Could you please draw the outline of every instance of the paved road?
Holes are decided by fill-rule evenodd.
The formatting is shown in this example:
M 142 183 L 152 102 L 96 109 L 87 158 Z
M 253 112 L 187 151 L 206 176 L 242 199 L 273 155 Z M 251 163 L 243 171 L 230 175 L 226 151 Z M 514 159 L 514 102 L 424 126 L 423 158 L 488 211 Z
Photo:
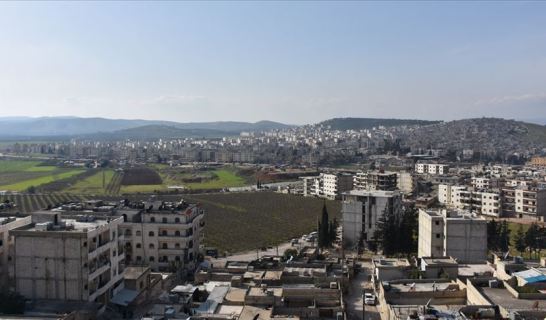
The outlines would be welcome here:
M 351 320 L 363 320 L 363 301 L 362 292 L 365 287 L 367 290 L 371 291 L 372 286 L 368 280 L 368 276 L 371 272 L 372 266 L 370 262 L 365 262 L 361 261 L 358 263 L 362 263 L 362 270 L 352 279 L 349 293 L 345 296 L 345 300 L 347 307 L 347 318 Z M 365 320 L 380 320 L 380 315 L 376 306 L 367 306 L 365 308 Z
M 211 263 L 215 266 L 223 266 L 228 261 L 251 261 L 263 256 L 268 255 L 282 255 L 286 250 L 290 248 L 294 248 L 299 250 L 304 244 L 299 244 L 292 246 L 289 242 L 280 244 L 276 247 L 271 247 L 265 251 L 259 250 L 261 249 L 256 250 L 248 251 L 215 259 L 211 259 Z

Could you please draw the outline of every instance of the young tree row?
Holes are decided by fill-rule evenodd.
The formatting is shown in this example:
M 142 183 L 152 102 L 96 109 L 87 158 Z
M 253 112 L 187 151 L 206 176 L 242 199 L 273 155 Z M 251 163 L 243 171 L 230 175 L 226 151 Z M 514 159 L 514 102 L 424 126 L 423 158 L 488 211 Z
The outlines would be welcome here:
M 370 248 L 374 251 L 381 249 L 384 255 L 389 256 L 399 254 L 409 254 L 417 252 L 418 226 L 418 212 L 416 208 L 412 206 L 404 209 L 401 215 L 396 215 L 392 213 L 392 210 L 386 210 L 378 222 L 373 237 L 374 241 L 370 244 Z

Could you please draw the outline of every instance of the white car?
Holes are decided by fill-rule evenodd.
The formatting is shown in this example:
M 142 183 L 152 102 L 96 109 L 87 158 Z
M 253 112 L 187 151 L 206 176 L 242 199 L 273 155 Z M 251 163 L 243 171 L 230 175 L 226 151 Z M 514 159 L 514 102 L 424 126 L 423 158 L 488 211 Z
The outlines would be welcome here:
M 374 294 L 370 293 L 365 293 L 364 299 L 364 303 L 367 305 L 372 305 L 372 306 L 376 304 L 376 298 Z

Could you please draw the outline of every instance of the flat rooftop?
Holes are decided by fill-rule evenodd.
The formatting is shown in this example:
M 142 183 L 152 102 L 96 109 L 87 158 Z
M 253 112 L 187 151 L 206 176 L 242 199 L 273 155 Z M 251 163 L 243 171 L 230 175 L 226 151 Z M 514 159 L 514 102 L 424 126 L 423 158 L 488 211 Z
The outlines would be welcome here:
M 384 197 L 391 197 L 395 195 L 399 194 L 399 191 L 395 191 L 375 190 L 353 190 L 345 192 L 344 191 L 343 195 L 354 196 L 365 196 Z
M 62 219 L 61 222 L 65 222 L 67 226 L 57 225 L 53 225 L 49 230 L 43 230 L 35 223 L 24 226 L 15 230 L 16 231 L 21 231 L 44 232 L 71 232 L 76 233 L 87 232 L 92 231 L 102 226 L 108 225 L 110 221 L 115 219 L 108 220 L 102 219 L 97 219 L 93 221 L 81 222 L 74 219 Z
M 378 259 L 374 260 L 374 263 L 376 267 L 403 267 L 410 266 L 409 260 L 405 259 L 386 258 L 384 259 Z
M 391 291 L 404 292 L 424 292 L 441 291 L 445 291 L 449 290 L 456 291 L 460 290 L 460 287 L 456 284 L 451 282 L 437 283 L 432 282 L 422 283 L 408 283 L 402 284 L 390 284 L 391 288 Z
M 270 288 L 270 287 L 263 289 L 260 287 L 251 287 L 248 293 L 248 296 L 268 296 L 268 292 L 273 292 L 273 295 L 278 297 L 282 296 L 283 288 L 275 287 L 277 288 Z
M 481 275 L 488 273 L 492 273 L 490 274 L 493 275 L 495 270 L 490 265 L 486 264 L 460 264 L 458 270 L 458 275 L 461 276 L 475 276 L 476 274 Z
M 436 258 L 428 257 L 422 257 L 423 261 L 428 265 L 432 266 L 437 265 L 448 265 L 457 266 L 458 262 L 452 258 L 450 257 L 440 257 Z
M 513 296 L 507 289 L 503 288 L 497 288 L 481 287 L 478 289 L 482 292 L 483 296 L 494 304 L 499 305 L 506 309 L 511 311 L 522 310 L 528 310 L 533 309 L 536 300 L 532 300 L 518 299 Z M 544 307 L 546 304 L 546 302 L 540 302 L 540 306 Z
M 129 267 L 126 267 L 125 270 L 124 278 L 126 279 L 133 280 L 138 279 L 142 274 L 151 269 L 148 267 L 133 266 Z

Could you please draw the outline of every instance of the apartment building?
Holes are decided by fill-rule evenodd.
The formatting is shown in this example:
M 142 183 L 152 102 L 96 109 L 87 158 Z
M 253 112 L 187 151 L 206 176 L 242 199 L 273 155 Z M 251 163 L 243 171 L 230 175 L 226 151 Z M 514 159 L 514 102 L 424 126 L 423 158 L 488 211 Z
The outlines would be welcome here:
M 472 177 L 471 180 L 471 186 L 477 189 L 487 189 L 491 187 L 490 180 L 489 178 L 485 177 Z
M 306 177 L 301 177 L 303 184 L 303 196 L 311 196 L 329 199 L 339 199 L 342 193 L 353 189 L 353 175 L 349 173 L 322 173 L 318 176 Z
M 520 217 L 527 216 L 537 217 L 543 220 L 546 216 L 546 189 L 542 189 L 522 186 L 520 187 L 511 188 L 507 187 L 502 189 L 503 201 L 503 211 L 509 214 L 514 214 Z
M 377 190 L 392 191 L 397 189 L 397 183 L 398 177 L 396 172 L 391 172 L 379 170 L 380 171 L 357 172 L 354 178 L 354 189 L 361 190 Z
M 16 291 L 29 299 L 48 299 L 107 303 L 112 296 L 123 289 L 124 259 L 125 258 L 121 244 L 123 237 L 119 235 L 118 228 L 124 219 L 120 217 L 99 217 L 88 215 L 75 215 L 70 219 L 62 219 L 60 212 L 50 211 L 40 211 L 32 214 L 32 223 L 10 231 L 10 235 L 14 237 L 14 251 L 13 256 L 14 264 L 13 277 Z
M 460 262 L 466 262 L 468 263 L 485 261 L 487 257 L 487 222 L 485 219 L 461 210 L 448 210 L 444 209 L 436 210 L 428 210 L 419 209 L 419 226 L 418 257 L 441 257 L 450 256 Z
M 452 208 L 470 211 L 471 212 L 489 216 L 498 217 L 503 216 L 503 202 L 502 193 L 497 190 L 477 190 L 463 186 L 456 185 L 440 184 L 438 187 L 438 202 Z
M 138 265 L 149 265 L 153 271 L 172 271 L 193 270 L 196 266 L 199 249 L 203 237 L 204 217 L 205 212 L 199 205 L 188 203 L 184 201 L 176 202 L 168 202 L 154 201 L 118 209 L 116 214 L 123 217 L 123 221 L 120 225 L 120 233 L 124 235 L 124 245 L 127 263 Z
M 10 270 L 14 264 L 12 264 L 13 258 L 11 255 L 13 251 L 13 247 L 14 241 L 12 236 L 10 236 L 9 231 L 29 224 L 31 223 L 31 216 L 25 217 L 0 217 L 0 287 L 7 288 L 12 285 L 9 281 L 9 274 L 14 270 Z
M 386 213 L 391 213 L 397 215 L 402 214 L 402 197 L 400 191 L 385 191 L 353 190 L 343 194 L 342 212 L 343 222 L 343 244 L 347 247 L 351 247 L 363 242 L 372 240 L 379 219 Z
M 545 167 L 546 167 L 546 157 L 534 157 L 530 160 L 529 164 L 534 166 Z
M 303 186 L 303 196 L 317 196 L 318 193 L 320 193 L 320 176 L 309 176 L 305 177 L 300 177 L 300 180 L 302 180 Z
M 397 188 L 405 194 L 408 194 L 413 192 L 414 188 L 414 182 L 413 175 L 409 172 L 402 171 L 397 173 Z
M 446 174 L 448 173 L 449 167 L 449 166 L 445 164 L 431 163 L 427 163 L 419 162 L 415 164 L 415 172 L 419 174 L 441 175 Z
M 325 198 L 330 199 L 336 199 L 340 198 L 342 193 L 353 189 L 353 175 L 348 173 L 334 173 L 332 174 L 322 174 L 322 188 L 323 186 L 322 194 Z

